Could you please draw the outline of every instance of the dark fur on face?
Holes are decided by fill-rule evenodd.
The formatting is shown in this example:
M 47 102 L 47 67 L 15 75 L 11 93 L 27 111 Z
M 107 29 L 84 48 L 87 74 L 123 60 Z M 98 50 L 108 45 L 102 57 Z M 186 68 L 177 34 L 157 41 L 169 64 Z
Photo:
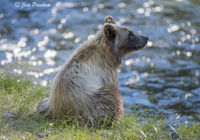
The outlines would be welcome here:
M 121 59 L 128 54 L 134 51 L 141 49 L 146 45 L 148 41 L 148 37 L 143 36 L 139 35 L 137 35 L 130 30 L 129 28 L 121 26 L 122 25 L 118 26 L 115 21 L 111 16 L 109 16 L 105 18 L 106 24 L 105 22 L 104 29 L 104 33 L 107 40 L 113 50 L 116 54 L 116 56 L 117 56 Z

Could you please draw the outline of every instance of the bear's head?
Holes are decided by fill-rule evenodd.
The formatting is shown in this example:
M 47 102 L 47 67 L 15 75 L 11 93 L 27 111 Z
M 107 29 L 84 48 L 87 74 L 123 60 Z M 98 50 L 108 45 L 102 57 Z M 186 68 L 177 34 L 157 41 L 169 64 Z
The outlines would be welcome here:
M 111 51 L 113 51 L 116 56 L 120 59 L 132 52 L 143 48 L 147 43 L 148 39 L 148 37 L 137 35 L 132 31 L 128 28 L 117 24 L 112 16 L 107 16 L 105 19 L 105 23 L 103 29 L 104 34 L 107 44 L 111 47 Z

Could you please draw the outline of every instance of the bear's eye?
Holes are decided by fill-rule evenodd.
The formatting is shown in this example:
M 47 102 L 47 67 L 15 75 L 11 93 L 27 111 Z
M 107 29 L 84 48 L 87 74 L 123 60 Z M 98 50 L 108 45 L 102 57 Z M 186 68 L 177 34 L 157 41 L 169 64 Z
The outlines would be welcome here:
M 129 39 L 132 40 L 134 39 L 134 36 L 132 32 L 129 32 Z

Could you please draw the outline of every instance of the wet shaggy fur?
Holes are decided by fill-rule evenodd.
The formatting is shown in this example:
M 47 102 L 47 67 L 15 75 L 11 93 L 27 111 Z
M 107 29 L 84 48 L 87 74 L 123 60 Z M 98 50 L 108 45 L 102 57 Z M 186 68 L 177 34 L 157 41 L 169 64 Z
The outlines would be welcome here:
M 103 29 L 98 33 L 94 39 L 87 41 L 76 50 L 69 60 L 58 73 L 54 79 L 50 91 L 50 97 L 43 101 L 38 108 L 38 110 L 41 114 L 50 118 L 57 119 L 61 119 L 72 118 L 79 121 L 81 123 L 86 124 L 95 125 L 101 121 L 103 121 L 105 117 L 111 122 L 117 118 L 121 118 L 124 110 L 121 97 L 119 92 L 118 85 L 118 75 L 117 71 L 119 67 L 124 56 L 129 53 L 140 48 L 144 47 L 147 42 L 147 38 L 140 36 L 135 35 L 131 30 L 125 27 L 116 24 L 113 17 L 109 16 L 105 18 L 105 23 Z M 135 40 L 131 40 L 130 34 L 135 37 Z

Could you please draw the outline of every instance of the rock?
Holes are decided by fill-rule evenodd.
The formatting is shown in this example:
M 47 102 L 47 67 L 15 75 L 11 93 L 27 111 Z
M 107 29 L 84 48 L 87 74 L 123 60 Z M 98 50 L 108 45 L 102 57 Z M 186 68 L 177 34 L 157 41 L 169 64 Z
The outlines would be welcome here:
M 9 113 L 5 112 L 7 113 L 3 113 L 2 116 L 4 118 L 16 118 L 17 116 L 15 114 L 11 113 L 7 112 Z

